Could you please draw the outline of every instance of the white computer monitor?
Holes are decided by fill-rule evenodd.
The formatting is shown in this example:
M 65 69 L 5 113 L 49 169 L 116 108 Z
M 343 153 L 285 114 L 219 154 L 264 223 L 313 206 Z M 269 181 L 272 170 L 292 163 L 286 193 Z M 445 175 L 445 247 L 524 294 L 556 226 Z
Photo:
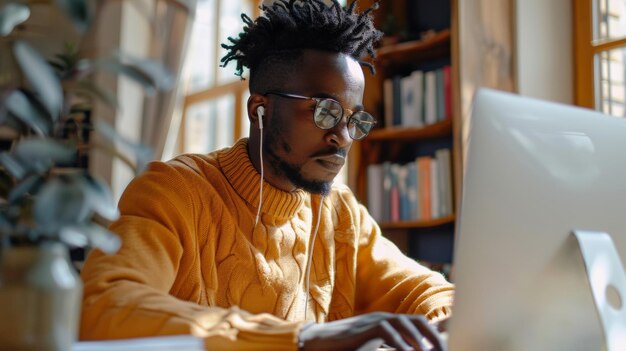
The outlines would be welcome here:
M 610 234 L 622 259 L 626 263 L 626 120 L 608 116 L 593 111 L 490 90 L 479 90 L 474 97 L 470 134 L 454 257 L 456 293 L 449 338 L 450 351 L 474 351 L 601 350 L 605 348 L 600 321 L 586 276 L 581 253 L 571 231 L 577 229 L 603 231 Z

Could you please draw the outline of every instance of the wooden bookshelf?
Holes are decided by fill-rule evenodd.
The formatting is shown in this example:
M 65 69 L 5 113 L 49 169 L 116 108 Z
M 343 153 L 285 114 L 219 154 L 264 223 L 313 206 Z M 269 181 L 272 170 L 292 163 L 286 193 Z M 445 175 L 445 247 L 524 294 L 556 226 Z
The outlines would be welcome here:
M 392 45 L 384 46 L 379 49 L 377 53 L 377 61 L 380 67 L 388 71 L 392 65 L 395 67 L 409 65 L 418 62 L 449 56 L 451 48 L 450 44 L 451 38 L 449 28 L 429 35 L 422 39 L 408 42 L 404 42 Z
M 380 222 L 379 225 L 382 230 L 404 229 L 421 228 L 428 228 L 435 227 L 447 224 L 451 224 L 455 222 L 456 217 L 453 213 L 452 215 L 447 216 L 430 220 L 422 221 L 406 221 L 384 222 Z
M 437 138 L 448 136 L 452 133 L 452 119 L 446 119 L 446 120 L 420 128 L 410 128 L 394 127 L 377 129 L 372 131 L 367 137 L 367 142 L 392 141 L 404 141 L 409 142 L 419 140 Z
M 387 162 L 401 166 L 416 161 L 417 157 L 439 149 L 441 145 L 450 150 L 452 184 L 449 190 L 455 203 L 459 190 L 454 178 L 460 170 L 455 169 L 455 161 L 457 150 L 455 134 L 460 127 L 460 118 L 454 114 L 456 103 L 454 99 L 458 85 L 455 80 L 458 75 L 453 63 L 453 32 L 447 29 L 426 35 L 422 39 L 383 46 L 377 50 L 377 58 L 373 61 L 377 72 L 375 76 L 366 74 L 366 89 L 363 101 L 366 109 L 374 114 L 379 121 L 379 127 L 372 131 L 368 137 L 353 146 L 352 160 L 353 174 L 351 186 L 362 203 L 368 204 L 368 168 L 374 164 L 380 165 Z M 383 85 L 384 81 L 397 76 L 406 77 L 416 70 L 425 72 L 438 69 L 449 64 L 449 86 L 452 91 L 447 97 L 451 100 L 452 108 L 446 108 L 443 116 L 438 108 L 437 121 L 420 127 L 407 127 L 394 121 L 392 126 L 387 125 L 391 119 L 385 117 Z M 407 243 L 422 240 L 418 245 L 426 248 L 433 237 L 443 238 L 452 242 L 456 218 L 455 212 L 456 208 L 454 202 L 449 209 L 431 218 L 420 220 L 385 220 L 385 216 L 377 219 L 383 233 L 398 245 L 406 248 Z M 441 256 L 451 257 L 451 245 L 449 250 Z M 412 209 L 410 217 L 422 217 L 413 215 Z M 390 206 L 385 201 L 382 206 Z M 403 214 L 401 218 L 409 218 Z

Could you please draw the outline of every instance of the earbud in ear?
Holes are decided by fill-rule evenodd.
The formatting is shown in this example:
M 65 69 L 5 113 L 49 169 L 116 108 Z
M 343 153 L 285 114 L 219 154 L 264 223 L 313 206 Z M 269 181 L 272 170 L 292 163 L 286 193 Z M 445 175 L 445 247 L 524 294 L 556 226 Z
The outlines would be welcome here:
M 262 106 L 258 106 L 256 111 L 259 121 L 259 129 L 263 129 L 263 123 L 264 111 L 264 107 Z

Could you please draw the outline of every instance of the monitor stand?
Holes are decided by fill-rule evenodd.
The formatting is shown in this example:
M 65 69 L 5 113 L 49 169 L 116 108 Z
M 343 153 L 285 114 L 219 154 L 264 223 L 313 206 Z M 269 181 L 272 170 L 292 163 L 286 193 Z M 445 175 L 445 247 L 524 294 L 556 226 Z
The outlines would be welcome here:
M 574 230 L 573 234 L 577 239 L 582 255 L 589 283 L 602 326 L 607 351 L 626 350 L 626 274 L 616 249 L 610 236 L 604 232 L 580 230 Z

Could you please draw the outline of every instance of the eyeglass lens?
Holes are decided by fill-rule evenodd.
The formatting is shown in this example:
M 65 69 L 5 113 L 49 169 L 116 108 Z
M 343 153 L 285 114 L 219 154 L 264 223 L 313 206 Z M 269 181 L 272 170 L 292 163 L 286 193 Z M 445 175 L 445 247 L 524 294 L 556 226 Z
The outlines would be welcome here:
M 317 102 L 317 106 L 314 115 L 314 120 L 317 126 L 322 129 L 330 129 L 337 125 L 343 116 L 343 107 L 337 102 L 330 99 L 322 99 Z M 371 130 L 374 124 L 374 118 L 369 113 L 362 111 L 357 111 L 350 116 L 348 122 L 348 131 L 351 138 L 358 140 L 364 138 Z

